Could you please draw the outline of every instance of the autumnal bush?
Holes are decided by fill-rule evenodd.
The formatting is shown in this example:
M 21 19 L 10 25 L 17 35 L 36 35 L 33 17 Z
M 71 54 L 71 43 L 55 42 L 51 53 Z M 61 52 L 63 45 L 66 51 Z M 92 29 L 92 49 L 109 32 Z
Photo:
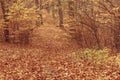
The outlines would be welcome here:
M 38 11 L 36 6 L 34 6 L 31 2 L 31 6 L 26 5 L 28 4 L 28 3 L 24 1 L 20 0 L 18 0 L 15 2 L 10 4 L 6 4 L 8 5 L 7 9 L 10 11 L 5 13 L 6 15 L 6 20 L 7 18 L 9 22 L 7 24 L 9 25 L 10 41 L 12 43 L 22 43 L 24 44 L 29 43 L 30 40 L 28 39 L 30 39 L 29 34 L 31 34 L 33 30 L 33 29 L 37 27 L 36 24 L 37 19 L 38 21 L 39 14 L 37 14 L 37 10 Z
M 79 60 L 84 66 L 84 67 L 83 71 L 85 75 L 84 79 L 91 80 L 93 77 L 94 79 L 95 80 L 113 80 L 117 77 L 119 72 L 117 71 L 119 71 L 119 67 L 120 63 L 119 64 L 120 60 L 120 56 L 110 56 L 110 49 L 105 48 L 101 50 L 91 49 L 87 49 L 80 51 L 77 52 L 77 56 Z M 85 72 L 84 70 L 85 68 Z
M 4 21 L 3 19 L 0 19 L 0 28 L 3 26 L 5 25 L 3 25 Z
M 120 68 L 120 54 L 118 54 L 115 59 L 116 65 L 117 63 Z
M 85 60 L 92 61 L 97 64 L 106 63 L 111 62 L 109 61 L 114 59 L 111 57 L 109 57 L 109 49 L 98 50 L 94 49 L 86 49 L 84 50 L 79 52 L 79 58 Z
M 14 25 L 16 22 L 18 29 L 23 31 L 26 30 L 31 29 L 36 26 L 36 20 L 37 22 L 39 15 L 35 12 L 37 12 L 36 7 L 37 6 L 32 6 L 32 4 L 30 8 L 27 4 L 27 3 L 21 0 L 19 0 L 15 3 L 11 3 L 13 4 L 8 6 L 10 7 L 8 8 L 9 12 L 5 14 L 9 15 L 7 17 L 10 21 L 10 23 L 11 21 Z

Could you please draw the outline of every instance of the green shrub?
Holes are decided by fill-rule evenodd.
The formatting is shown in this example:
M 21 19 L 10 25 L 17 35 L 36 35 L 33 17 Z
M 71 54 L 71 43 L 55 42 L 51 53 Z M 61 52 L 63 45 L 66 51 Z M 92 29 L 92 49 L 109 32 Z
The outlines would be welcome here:
M 110 58 L 109 51 L 110 53 L 110 49 L 105 48 L 101 50 L 91 49 L 85 49 L 80 51 L 80 49 L 77 53 L 80 59 L 87 61 L 91 61 L 97 64 L 107 63 L 108 62 L 113 60 L 115 58 L 111 57 Z

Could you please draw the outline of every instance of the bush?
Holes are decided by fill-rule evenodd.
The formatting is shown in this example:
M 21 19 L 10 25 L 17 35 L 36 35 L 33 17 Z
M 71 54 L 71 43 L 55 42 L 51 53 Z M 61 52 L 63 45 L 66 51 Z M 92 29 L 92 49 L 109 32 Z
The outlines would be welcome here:
M 120 56 L 111 56 L 110 53 L 110 49 L 105 48 L 101 50 L 93 49 L 89 49 L 79 50 L 77 53 L 77 55 L 79 62 L 83 64 L 84 66 L 83 72 L 86 72 L 84 73 L 85 75 L 84 79 L 90 80 L 91 79 L 94 77 L 94 80 L 113 80 L 118 76 L 119 70 L 120 60 Z
M 110 50 L 106 48 L 102 50 L 90 49 L 86 49 L 78 52 L 79 58 L 84 60 L 91 61 L 97 64 L 106 63 L 112 60 L 114 60 L 112 59 L 114 58 L 109 56 L 109 52 Z

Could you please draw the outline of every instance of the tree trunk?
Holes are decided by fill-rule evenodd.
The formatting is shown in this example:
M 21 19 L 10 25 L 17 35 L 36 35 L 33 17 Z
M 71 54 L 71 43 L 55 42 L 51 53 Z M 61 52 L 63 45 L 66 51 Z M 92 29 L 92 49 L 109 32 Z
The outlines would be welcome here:
M 68 1 L 68 7 L 69 9 L 68 14 L 70 18 L 74 18 L 74 9 L 75 11 L 74 6 L 74 1 Z
M 54 20 L 55 18 L 55 5 L 53 1 L 52 3 L 52 16 Z
M 61 5 L 62 7 L 61 1 L 60 0 L 56 0 L 58 1 L 58 9 L 59 21 L 59 27 L 63 27 L 63 11 Z
M 42 0 L 40 0 L 40 3 L 39 0 L 35 0 L 35 4 L 37 7 L 37 9 L 41 10 L 42 8 Z M 38 18 L 38 22 L 37 20 L 36 24 L 37 26 L 40 22 L 41 26 L 43 23 L 43 17 L 41 13 L 37 12 L 39 14 L 40 18 Z
M 94 35 L 96 40 L 97 47 L 100 49 L 101 49 L 100 38 L 99 40 L 98 31 L 96 30 L 92 30 L 94 31 Z
M 114 39 L 115 47 L 118 53 L 120 50 L 120 26 L 119 28 L 120 25 L 118 25 L 118 26 L 114 32 Z
M 5 42 L 9 42 L 9 31 L 8 26 L 10 25 L 7 24 L 9 21 L 7 18 L 6 12 L 7 14 L 8 10 L 5 5 L 5 2 L 4 1 L 0 1 L 2 11 L 4 22 L 6 23 L 4 27 L 4 31 L 3 36 L 4 34 L 4 40 Z

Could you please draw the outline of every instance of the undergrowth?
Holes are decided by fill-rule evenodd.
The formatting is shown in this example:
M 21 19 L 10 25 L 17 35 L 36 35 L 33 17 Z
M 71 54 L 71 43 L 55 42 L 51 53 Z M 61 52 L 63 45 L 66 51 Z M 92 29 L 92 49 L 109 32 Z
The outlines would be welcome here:
M 119 54 L 116 56 L 111 56 L 110 53 L 110 49 L 105 48 L 101 50 L 92 49 L 88 49 L 80 50 L 77 52 L 75 53 L 77 53 L 77 57 L 79 61 L 80 62 L 81 62 L 84 68 L 80 70 L 82 71 L 85 73 L 81 73 L 85 75 L 82 80 L 113 80 L 115 79 L 120 75 L 118 74 L 120 70 L 120 54 Z

